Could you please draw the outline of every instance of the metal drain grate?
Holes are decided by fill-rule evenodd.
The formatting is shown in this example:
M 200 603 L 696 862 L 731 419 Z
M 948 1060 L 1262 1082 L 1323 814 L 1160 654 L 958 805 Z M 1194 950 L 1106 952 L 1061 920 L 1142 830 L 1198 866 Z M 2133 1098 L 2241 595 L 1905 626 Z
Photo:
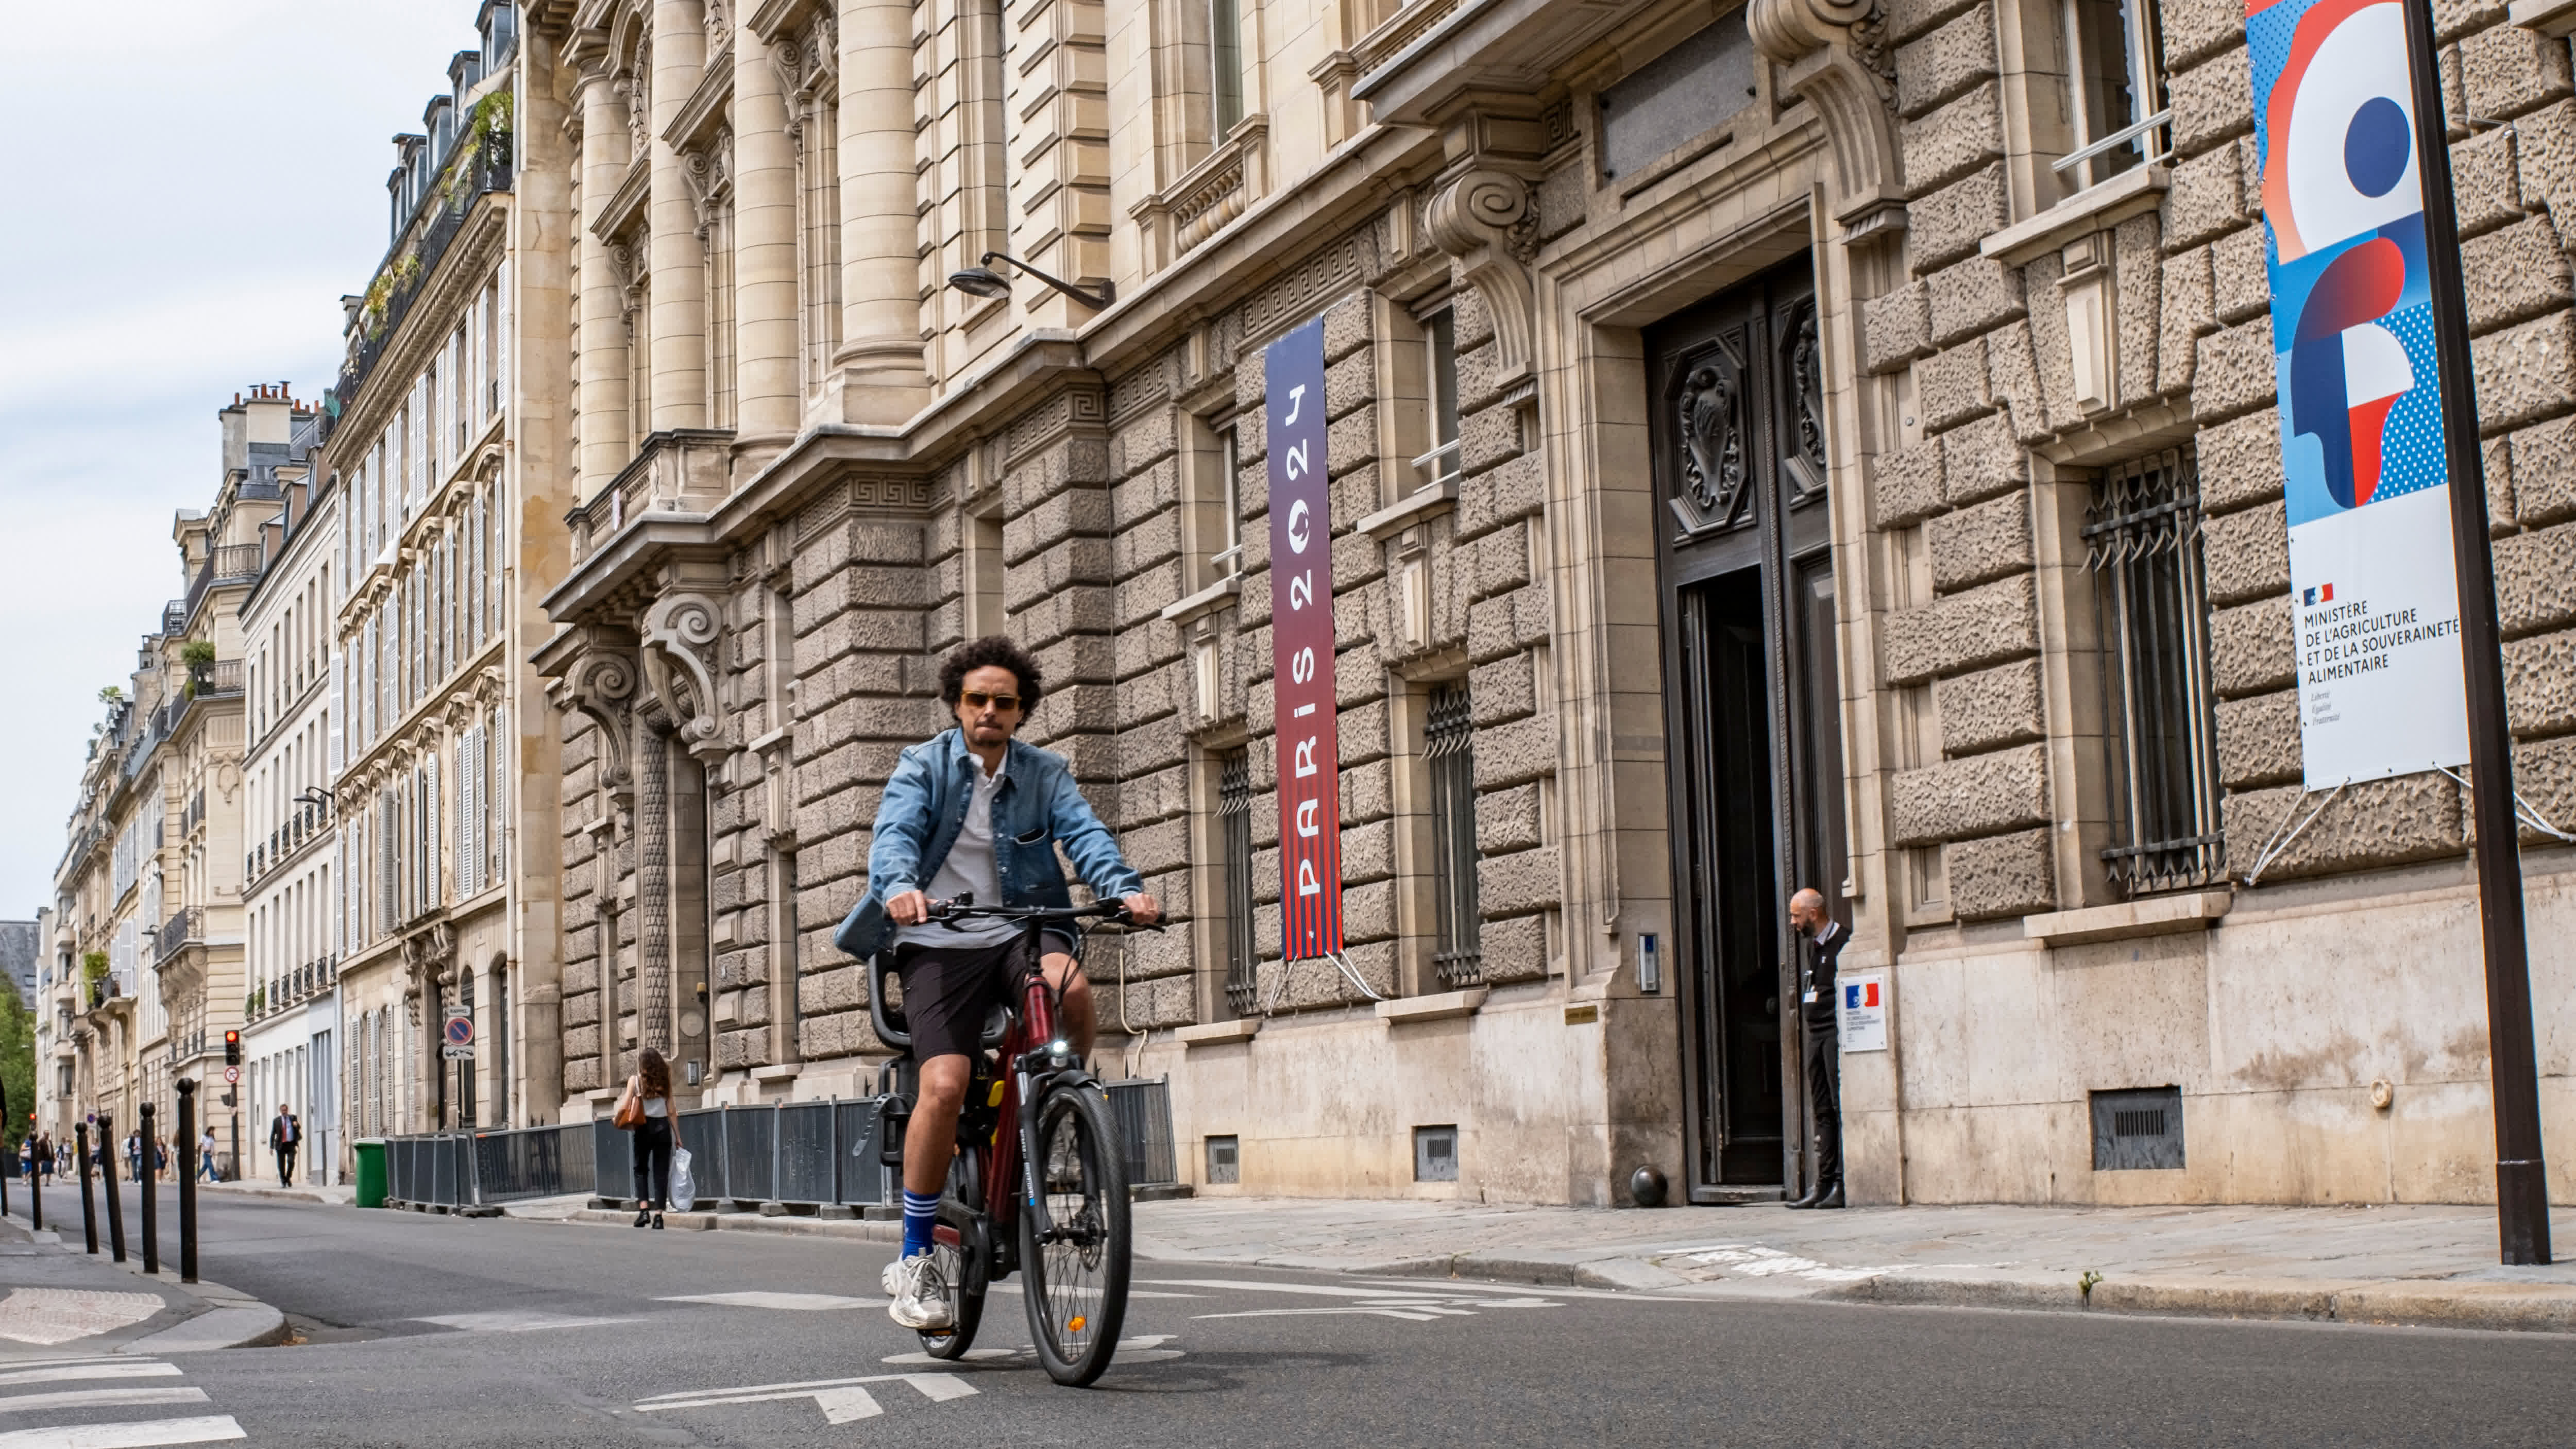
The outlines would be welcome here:
M 2182 1105 L 2179 1087 L 2094 1092 L 2090 1094 L 2095 1170 L 2178 1169 L 2186 1165 Z

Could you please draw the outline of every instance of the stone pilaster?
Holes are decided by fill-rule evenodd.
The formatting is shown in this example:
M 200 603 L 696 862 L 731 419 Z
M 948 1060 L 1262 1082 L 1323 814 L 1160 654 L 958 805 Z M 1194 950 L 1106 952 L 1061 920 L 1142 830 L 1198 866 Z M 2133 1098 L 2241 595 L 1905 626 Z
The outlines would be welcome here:
M 842 0 L 839 12 L 839 131 L 843 342 L 835 358 L 838 406 L 827 410 L 842 421 L 893 425 L 911 417 L 930 397 L 919 330 L 912 22 L 911 6 L 883 0 Z
M 682 152 L 665 135 L 679 115 L 703 73 L 706 38 L 694 0 L 659 0 L 654 8 L 649 77 L 651 193 L 648 206 L 652 368 L 650 431 L 703 427 L 707 422 L 707 356 L 704 243 Z
M 735 31 L 733 72 L 735 334 L 736 338 L 736 477 L 746 476 L 793 438 L 799 418 L 796 165 L 788 111 L 771 46 L 745 26 Z

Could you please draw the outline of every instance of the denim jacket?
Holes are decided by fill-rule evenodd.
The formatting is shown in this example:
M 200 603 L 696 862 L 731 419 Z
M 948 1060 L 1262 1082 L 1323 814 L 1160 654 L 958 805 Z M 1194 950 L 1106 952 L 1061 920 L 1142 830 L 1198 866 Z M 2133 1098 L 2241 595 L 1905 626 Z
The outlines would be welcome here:
M 1060 841 L 1081 878 L 1104 898 L 1139 894 L 1144 886 L 1081 793 L 1061 756 L 1012 740 L 992 807 L 996 869 L 1005 905 L 1068 906 L 1072 901 L 1053 846 Z M 927 886 L 960 834 L 973 793 L 971 772 L 983 768 L 954 727 L 926 742 L 904 750 L 880 800 L 868 863 L 869 891 L 835 932 L 835 945 L 856 958 L 871 958 L 893 933 L 884 905 L 888 897 Z

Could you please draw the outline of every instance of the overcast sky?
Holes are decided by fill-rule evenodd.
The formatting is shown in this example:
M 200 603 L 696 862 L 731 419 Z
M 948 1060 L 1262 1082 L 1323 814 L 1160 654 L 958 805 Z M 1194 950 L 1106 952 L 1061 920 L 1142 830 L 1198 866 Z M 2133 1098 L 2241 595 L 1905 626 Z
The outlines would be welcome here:
M 0 194 L 10 197 L 0 234 L 0 612 L 0 918 L 28 918 L 49 900 L 101 687 L 124 681 L 164 602 L 185 592 L 171 530 L 174 509 L 206 509 L 221 478 L 217 410 L 253 381 L 291 381 L 296 397 L 316 400 L 337 371 L 341 294 L 362 291 L 385 247 L 390 136 L 416 128 L 453 52 L 474 47 L 475 0 L 132 0 L 117 6 L 9 5 L 9 83 L 0 94 Z

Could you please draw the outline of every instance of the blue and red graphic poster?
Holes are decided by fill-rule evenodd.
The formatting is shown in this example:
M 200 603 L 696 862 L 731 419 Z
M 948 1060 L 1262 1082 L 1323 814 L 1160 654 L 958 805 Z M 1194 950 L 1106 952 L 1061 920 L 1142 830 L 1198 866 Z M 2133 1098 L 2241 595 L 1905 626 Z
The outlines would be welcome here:
M 2464 763 L 2468 753 L 2445 447 L 2446 421 L 2441 408 L 2407 33 L 2397 0 L 2249 0 L 2247 29 L 2272 306 L 2306 781 L 2310 789 Z
M 1326 472 L 1325 366 L 1322 318 L 1313 319 L 1265 349 L 1275 726 L 1283 885 L 1283 959 L 1293 961 L 1338 955 L 1343 944 L 1339 851 L 1337 718 L 1330 497 Z

